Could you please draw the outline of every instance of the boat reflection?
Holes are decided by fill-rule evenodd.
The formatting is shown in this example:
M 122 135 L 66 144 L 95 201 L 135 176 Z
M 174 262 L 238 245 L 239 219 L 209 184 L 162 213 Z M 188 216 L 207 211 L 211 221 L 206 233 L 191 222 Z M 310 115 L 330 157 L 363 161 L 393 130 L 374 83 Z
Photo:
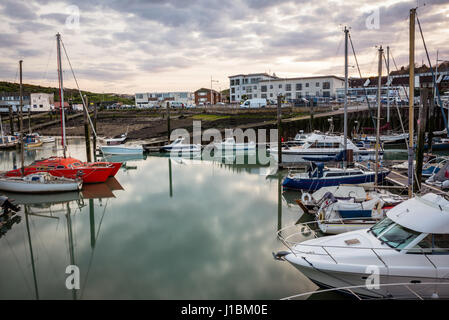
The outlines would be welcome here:
M 133 161 L 146 160 L 147 156 L 146 154 L 142 153 L 138 154 L 133 154 L 113 155 L 106 155 L 102 157 L 103 161 L 116 162 L 122 162 Z

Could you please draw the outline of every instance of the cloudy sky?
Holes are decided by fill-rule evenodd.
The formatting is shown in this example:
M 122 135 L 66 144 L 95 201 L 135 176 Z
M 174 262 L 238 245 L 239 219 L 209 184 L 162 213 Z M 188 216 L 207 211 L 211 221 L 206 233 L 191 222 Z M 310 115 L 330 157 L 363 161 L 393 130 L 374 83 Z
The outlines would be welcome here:
M 390 46 L 392 54 L 399 66 L 408 63 L 408 21 L 409 9 L 417 6 L 417 1 L 391 0 L 387 1 L 365 0 L 326 1 L 306 0 L 302 1 L 274 0 L 121 0 L 101 1 L 0 0 L 0 80 L 17 81 L 18 60 L 24 59 L 24 83 L 57 86 L 55 33 L 60 32 L 81 88 L 89 91 L 128 93 L 157 91 L 194 90 L 200 87 L 210 87 L 212 78 L 219 81 L 212 84 L 216 90 L 229 87 L 228 75 L 242 73 L 269 72 L 284 77 L 331 74 L 343 75 L 344 25 L 350 26 L 352 38 L 364 76 L 377 73 L 376 45 Z M 418 12 L 433 64 L 438 50 L 440 58 L 449 60 L 449 0 L 420 0 Z M 65 87 L 76 87 L 65 59 Z M 417 47 L 416 60 L 420 63 L 425 57 L 417 28 Z M 357 76 L 356 68 L 350 68 L 350 75 Z M 351 55 L 350 64 L 355 65 Z

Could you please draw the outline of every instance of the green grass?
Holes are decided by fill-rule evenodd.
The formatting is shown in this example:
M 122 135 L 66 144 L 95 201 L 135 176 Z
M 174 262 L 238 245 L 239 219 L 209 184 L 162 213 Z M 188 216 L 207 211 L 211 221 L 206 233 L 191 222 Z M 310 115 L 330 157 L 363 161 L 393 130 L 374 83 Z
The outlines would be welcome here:
M 204 114 L 199 114 L 192 116 L 192 119 L 196 120 L 209 121 L 213 121 L 225 119 L 228 119 L 232 116 L 226 115 L 222 115 Z

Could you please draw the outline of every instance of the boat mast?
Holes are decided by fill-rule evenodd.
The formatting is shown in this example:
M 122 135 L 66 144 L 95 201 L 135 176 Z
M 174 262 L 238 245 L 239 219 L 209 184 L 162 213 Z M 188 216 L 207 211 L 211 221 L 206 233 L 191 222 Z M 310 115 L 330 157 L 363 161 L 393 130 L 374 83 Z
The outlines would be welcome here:
M 390 123 L 390 73 L 389 64 L 390 66 L 389 57 L 389 46 L 387 46 L 387 57 L 386 61 L 387 75 L 387 123 Z
M 22 114 L 23 104 L 23 95 L 22 74 L 22 66 L 23 60 L 19 60 L 19 68 L 20 88 L 20 92 L 19 90 L 20 98 L 19 119 L 20 119 L 19 123 L 20 125 L 19 132 L 20 130 L 19 138 L 20 136 L 21 154 L 21 175 L 23 178 L 24 174 L 24 147 L 23 126 L 23 118 Z
M 413 165 L 414 151 L 413 153 L 414 115 L 414 85 L 415 87 L 414 78 L 415 50 L 415 20 L 416 8 L 410 9 L 409 44 L 409 137 L 408 160 L 408 195 L 410 199 L 413 195 L 413 180 L 414 174 Z
M 378 83 L 377 102 L 378 106 L 377 107 L 377 119 L 376 137 L 375 156 L 376 160 L 375 167 L 375 184 L 377 187 L 378 183 L 378 179 L 379 159 L 379 152 L 380 136 L 379 138 L 380 132 L 380 127 L 381 105 L 381 88 L 382 68 L 382 64 L 383 50 L 381 45 L 379 49 L 378 76 Z
M 343 164 L 345 169 L 347 166 L 347 106 L 348 84 L 348 35 L 349 31 L 345 25 L 344 31 L 345 33 L 345 79 L 344 100 L 344 162 Z
M 60 106 L 61 112 L 60 110 L 61 120 L 61 133 L 62 139 L 61 143 L 63 147 L 63 153 L 64 159 L 66 156 L 66 141 L 65 126 L 64 105 L 63 79 L 62 69 L 61 56 L 61 49 L 60 47 L 61 37 L 59 33 L 58 32 L 56 36 L 57 44 L 57 52 L 58 74 L 59 83 L 60 99 Z

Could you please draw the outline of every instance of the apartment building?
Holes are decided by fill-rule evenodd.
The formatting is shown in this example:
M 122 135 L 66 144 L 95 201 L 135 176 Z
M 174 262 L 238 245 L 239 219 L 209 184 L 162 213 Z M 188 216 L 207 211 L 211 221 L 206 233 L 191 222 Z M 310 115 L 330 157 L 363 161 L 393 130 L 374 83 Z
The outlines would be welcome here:
M 255 73 L 251 74 L 241 74 L 229 76 L 230 84 L 230 103 L 238 103 L 245 98 L 248 99 L 257 98 L 259 87 L 259 82 L 266 80 L 275 80 L 279 78 L 274 75 L 270 75 L 266 73 Z
M 194 97 L 195 103 L 197 106 L 202 105 L 212 104 L 216 104 L 221 101 L 221 93 L 215 90 L 210 89 L 206 88 L 202 88 L 197 90 L 194 92 Z
M 135 93 L 135 103 L 136 107 L 140 108 L 161 106 L 165 106 L 165 102 L 169 101 L 173 101 L 180 102 L 186 105 L 190 105 L 194 103 L 194 97 L 193 93 L 189 92 L 155 92 L 151 93 Z

